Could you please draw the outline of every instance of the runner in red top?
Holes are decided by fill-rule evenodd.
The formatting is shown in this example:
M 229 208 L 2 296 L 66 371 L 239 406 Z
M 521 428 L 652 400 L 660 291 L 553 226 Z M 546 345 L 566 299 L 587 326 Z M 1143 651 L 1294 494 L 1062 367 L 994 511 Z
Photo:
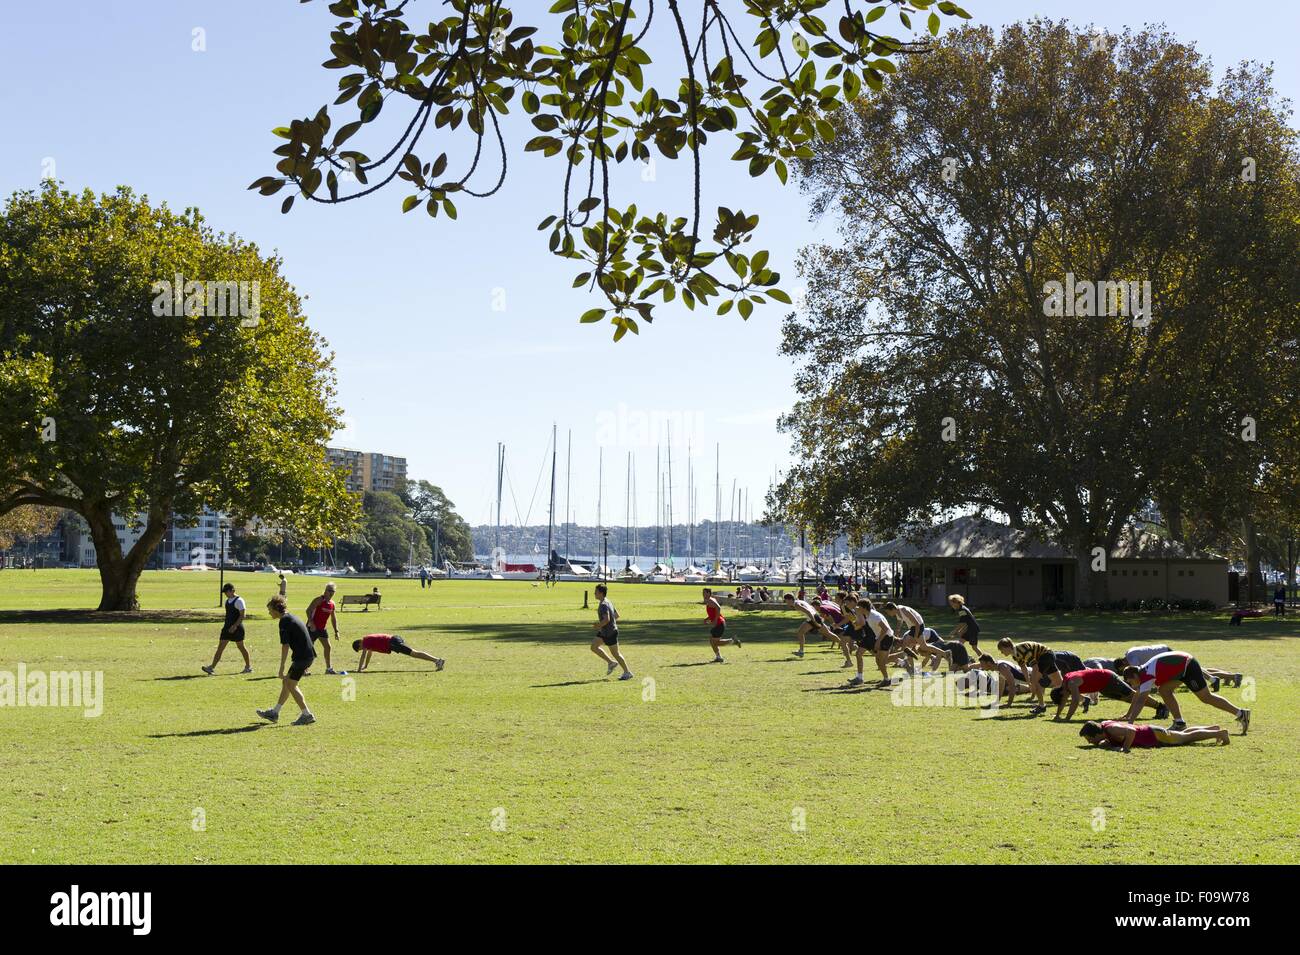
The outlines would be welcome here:
M 1131 721 L 1140 711 L 1153 691 L 1158 693 L 1175 718 L 1170 728 L 1177 731 L 1186 729 L 1174 691 L 1179 681 L 1203 702 L 1233 714 L 1242 728 L 1242 736 L 1247 733 L 1250 721 L 1250 710 L 1236 707 L 1227 699 L 1212 692 L 1199 662 L 1187 653 L 1171 651 L 1154 656 L 1143 667 L 1129 666 L 1123 672 L 1124 679 L 1136 692 L 1126 718 Z
M 364 671 L 369 664 L 374 653 L 388 654 L 395 653 L 409 656 L 434 663 L 438 672 L 444 669 L 445 660 L 411 647 L 398 635 L 372 634 L 352 642 L 352 649 L 361 653 L 356 672 Z
M 322 642 L 327 674 L 335 674 L 331 661 L 331 647 L 326 626 L 332 624 L 335 640 L 339 638 L 335 606 L 333 600 L 336 590 L 336 586 L 332 581 L 327 583 L 323 593 L 310 603 L 306 613 L 308 627 L 313 643 L 318 640 Z
M 720 663 L 725 662 L 720 653 L 720 646 L 726 644 L 734 644 L 737 648 L 741 647 L 740 639 L 725 637 L 726 621 L 711 588 L 704 588 L 702 593 L 706 612 L 707 621 L 710 625 L 709 636 L 710 644 L 715 654 L 715 659 L 711 662 Z

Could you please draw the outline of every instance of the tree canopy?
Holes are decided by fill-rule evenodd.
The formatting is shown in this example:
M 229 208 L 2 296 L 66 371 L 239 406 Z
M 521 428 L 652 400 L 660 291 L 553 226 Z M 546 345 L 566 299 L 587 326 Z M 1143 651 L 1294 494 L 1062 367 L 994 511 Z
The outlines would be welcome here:
M 306 323 L 298 296 L 280 272 L 281 262 L 235 236 L 213 231 L 195 209 L 177 213 L 122 188 L 108 195 L 72 194 L 53 185 L 12 195 L 0 216 L 0 516 L 26 505 L 68 508 L 88 522 L 104 586 L 100 609 L 134 609 L 137 577 L 172 519 L 193 519 L 206 507 L 228 512 L 237 520 L 255 515 L 310 542 L 347 529 L 356 505 L 326 461 L 325 443 L 338 425 L 332 357 Z M 113 515 L 141 526 L 139 541 L 124 555 L 113 525 Z M 251 312 L 212 297 L 243 282 Z
M 799 360 L 797 405 L 784 420 L 801 457 L 775 501 L 792 518 L 815 529 L 884 533 L 962 509 L 994 513 L 1063 541 L 1080 556 L 1079 600 L 1101 599 L 1105 578 L 1092 563 L 1094 547 L 1109 553 L 1139 506 L 1155 498 L 1167 514 L 1186 511 L 1237 519 L 1293 481 L 1300 450 L 1294 420 L 1300 401 L 1300 173 L 1295 134 L 1263 68 L 1245 65 L 1228 70 L 1216 89 L 1204 57 L 1158 28 L 1108 37 L 1039 19 L 995 33 L 981 27 L 952 31 L 925 57 L 908 59 L 882 92 L 838 113 L 835 136 L 802 166 L 816 212 L 836 212 L 842 223 L 840 242 L 807 249 L 801 263 L 809 281 L 808 309 L 786 321 L 784 351 Z
M 688 24 L 676 0 L 559 0 L 527 22 L 499 0 L 453 0 L 428 6 L 448 14 L 419 28 L 407 23 L 421 5 L 410 0 L 334 0 L 328 8 L 336 19 L 324 68 L 342 71 L 334 106 L 352 105 L 357 118 L 335 125 L 328 106 L 274 131 L 287 142 L 277 148 L 276 174 L 259 178 L 250 186 L 269 196 L 292 187 L 281 208 L 287 214 L 297 196 L 330 205 L 367 196 L 398 180 L 408 184 L 402 211 L 423 207 L 429 216 L 457 217 L 454 197 L 489 198 L 501 188 L 511 154 L 501 120 L 515 105 L 529 116 L 535 133 L 522 149 L 559 159 L 563 172 L 555 213 L 540 222 L 552 253 L 580 264 L 573 284 L 603 294 L 608 304 L 584 312 L 581 322 L 611 321 L 615 341 L 652 319 L 656 303 L 715 304 L 719 315 L 735 308 L 744 319 L 768 299 L 790 304 L 765 251 L 745 253 L 760 217 L 720 206 L 711 224 L 702 211 L 700 154 L 712 136 L 733 136 L 736 159 L 755 177 L 770 173 L 785 183 L 791 163 L 810 156 L 813 145 L 834 135 L 827 114 L 868 90 L 880 90 L 899 55 L 926 48 L 883 31 L 888 10 L 910 37 L 914 27 L 938 34 L 942 17 L 969 17 L 951 0 L 887 0 L 874 4 L 825 0 L 745 0 L 740 7 L 702 0 L 699 22 Z M 610 164 L 676 158 L 689 153 L 694 187 L 691 210 L 646 213 L 611 200 Z M 385 110 L 403 107 L 410 113 L 403 134 L 377 157 L 348 143 Z M 668 45 L 681 51 L 681 69 L 674 86 L 646 82 L 652 65 L 646 37 L 663 30 Z

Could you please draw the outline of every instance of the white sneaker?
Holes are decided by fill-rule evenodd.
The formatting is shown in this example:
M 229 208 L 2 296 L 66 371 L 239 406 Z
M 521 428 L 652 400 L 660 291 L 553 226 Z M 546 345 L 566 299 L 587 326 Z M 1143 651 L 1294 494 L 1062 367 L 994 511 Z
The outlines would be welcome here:
M 308 725 L 317 721 L 314 715 L 309 712 L 304 712 L 290 725 Z
M 279 716 L 278 710 L 268 709 L 262 710 L 260 709 L 255 711 L 258 716 L 272 723 L 278 722 Z

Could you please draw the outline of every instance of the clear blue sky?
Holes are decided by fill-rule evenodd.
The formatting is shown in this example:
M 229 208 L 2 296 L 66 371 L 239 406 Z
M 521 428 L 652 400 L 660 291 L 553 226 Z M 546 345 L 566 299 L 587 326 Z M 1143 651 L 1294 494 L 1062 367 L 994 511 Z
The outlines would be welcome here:
M 601 303 L 570 287 L 575 269 L 549 255 L 535 224 L 557 207 L 562 165 L 514 152 L 506 188 L 491 201 L 458 200 L 459 221 L 400 214 L 401 183 L 366 200 L 335 208 L 298 205 L 288 217 L 244 186 L 272 170 L 273 128 L 332 100 L 338 73 L 322 70 L 331 19 L 322 0 L 64 0 L 58 3 L 11 3 L 0 31 L 0 88 L 4 89 L 0 192 L 37 186 L 48 158 L 67 187 L 109 190 L 121 182 L 175 207 L 198 206 L 213 224 L 281 252 L 289 278 L 306 297 L 310 322 L 333 347 L 347 426 L 334 443 L 407 456 L 412 474 L 441 484 L 470 523 L 486 522 L 494 496 L 495 442 L 504 440 L 519 513 L 527 512 L 554 420 L 560 429 L 562 483 L 566 434 L 572 428 L 574 519 L 596 522 L 597 444 L 605 444 L 605 522 L 622 524 L 628 450 L 638 455 L 638 522 L 653 523 L 655 422 L 674 421 L 675 518 L 685 517 L 685 430 L 694 444 L 700 512 L 713 514 L 713 445 L 721 443 L 723 484 L 750 488 L 756 514 L 771 476 L 791 457 L 788 442 L 773 425 L 793 399 L 790 364 L 777 353 L 781 310 L 761 309 L 747 322 L 667 306 L 639 338 L 611 344 L 607 326 L 580 326 L 575 316 Z M 1204 2 L 1081 0 L 966 0 L 975 21 L 999 25 L 1039 14 L 1115 29 L 1161 21 L 1212 58 L 1217 71 L 1247 58 L 1275 65 L 1277 89 L 1294 101 L 1300 90 L 1294 47 L 1300 31 L 1300 3 L 1223 5 Z M 800 192 L 769 177 L 754 185 L 723 141 L 706 167 L 704 210 L 723 205 L 762 213 L 758 246 L 770 248 L 787 290 L 798 292 L 792 259 L 800 245 L 834 236 L 833 223 L 810 223 Z M 615 200 L 671 211 L 688 210 L 687 163 L 658 162 L 652 183 L 631 169 Z M 441 3 L 413 0 L 416 21 L 441 15 Z M 532 523 L 545 522 L 545 479 L 530 510 Z M 517 23 L 544 5 L 538 0 L 519 0 Z M 396 102 L 377 125 L 388 131 L 400 110 Z M 657 39 L 649 48 L 657 61 L 667 61 L 668 49 Z M 382 150 L 360 135 L 351 142 L 377 156 Z M 194 29 L 203 29 L 206 52 L 192 50 Z M 503 519 L 512 523 L 516 509 L 508 493 Z

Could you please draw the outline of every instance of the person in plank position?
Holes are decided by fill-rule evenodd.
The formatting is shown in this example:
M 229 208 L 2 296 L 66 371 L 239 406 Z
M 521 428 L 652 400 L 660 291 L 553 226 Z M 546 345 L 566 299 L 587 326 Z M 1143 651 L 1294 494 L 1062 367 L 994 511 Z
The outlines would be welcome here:
M 400 635 L 372 634 L 352 642 L 352 649 L 360 653 L 359 663 L 355 671 L 360 672 L 366 669 L 371 661 L 373 653 L 391 654 L 395 653 L 404 655 L 434 663 L 437 671 L 443 671 L 446 661 L 423 651 L 417 650 L 409 646 Z
M 1057 707 L 1055 719 L 1060 720 L 1065 703 L 1069 702 L 1069 710 L 1065 717 L 1068 722 L 1081 704 L 1085 715 L 1092 702 L 1089 697 L 1102 696 L 1131 703 L 1133 698 L 1133 690 L 1119 675 L 1109 669 L 1099 668 L 1085 668 L 1065 672 L 1062 686 L 1051 691 L 1050 698 Z M 1156 719 L 1163 719 L 1167 714 L 1166 707 L 1148 699 L 1145 705 L 1154 708 Z
M 1181 730 L 1167 729 L 1147 724 L 1136 724 L 1120 721 L 1088 721 L 1080 728 L 1080 736 L 1092 744 L 1104 748 L 1116 748 L 1125 753 L 1134 748 L 1156 748 L 1166 746 L 1179 746 L 1215 738 L 1221 745 L 1230 745 L 1229 731 L 1217 725 L 1209 726 L 1186 727 Z

